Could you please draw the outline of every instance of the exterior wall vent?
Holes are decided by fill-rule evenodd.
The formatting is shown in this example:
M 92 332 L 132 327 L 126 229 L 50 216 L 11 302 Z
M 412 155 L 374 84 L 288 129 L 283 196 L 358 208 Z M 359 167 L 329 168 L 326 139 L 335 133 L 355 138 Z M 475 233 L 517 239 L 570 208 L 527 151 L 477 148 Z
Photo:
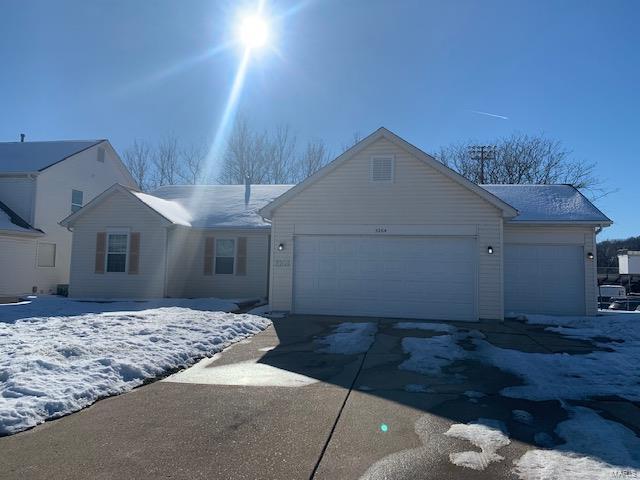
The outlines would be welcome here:
M 394 174 L 394 158 L 391 156 L 376 156 L 371 158 L 370 178 L 372 182 L 376 182 L 389 183 L 393 182 Z

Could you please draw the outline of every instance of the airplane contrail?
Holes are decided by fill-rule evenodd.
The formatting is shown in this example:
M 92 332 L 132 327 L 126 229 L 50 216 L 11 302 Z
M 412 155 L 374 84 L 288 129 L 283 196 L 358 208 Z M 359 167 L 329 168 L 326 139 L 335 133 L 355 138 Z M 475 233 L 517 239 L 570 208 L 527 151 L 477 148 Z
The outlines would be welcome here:
M 506 116 L 480 111 L 473 110 L 470 112 L 482 115 L 488 116 L 505 120 L 509 120 L 510 119 Z

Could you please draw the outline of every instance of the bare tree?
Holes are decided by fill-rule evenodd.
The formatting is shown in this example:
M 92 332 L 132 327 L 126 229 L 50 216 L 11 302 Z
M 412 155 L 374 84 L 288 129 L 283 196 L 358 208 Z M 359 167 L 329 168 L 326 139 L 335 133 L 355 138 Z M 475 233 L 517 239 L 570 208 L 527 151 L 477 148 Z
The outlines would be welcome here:
M 179 182 L 181 174 L 181 169 L 178 140 L 174 135 L 167 135 L 159 142 L 154 160 L 155 172 L 156 177 L 155 182 L 157 186 L 168 185 L 173 185 Z
M 352 135 L 351 139 L 347 142 L 342 145 L 342 151 L 343 153 L 348 150 L 354 146 L 362 140 L 362 136 L 360 132 L 359 131 L 355 131 Z
M 266 133 L 257 134 L 252 131 L 245 119 L 240 118 L 236 123 L 228 141 L 221 172 L 218 180 L 222 183 L 237 184 L 244 183 L 247 177 L 251 183 L 264 183 L 269 178 L 268 151 L 268 137 Z
M 323 140 L 319 139 L 315 139 L 308 142 L 304 151 L 298 161 L 296 171 L 293 180 L 298 182 L 303 180 L 317 171 L 327 164 L 329 161 L 329 152 Z
M 469 148 L 476 142 L 468 141 L 442 148 L 437 156 L 441 162 L 457 171 L 471 181 L 478 183 L 484 174 L 484 182 L 494 184 L 549 184 L 566 183 L 585 191 L 594 200 L 611 192 L 604 189 L 602 181 L 595 176 L 595 164 L 571 159 L 571 152 L 564 148 L 560 141 L 547 138 L 543 135 L 532 136 L 520 133 L 515 133 L 508 137 L 499 139 L 488 143 L 495 146 L 495 154 L 481 163 L 469 154 Z
M 203 181 L 202 176 L 204 172 L 205 163 L 207 154 L 207 150 L 204 142 L 200 142 L 191 144 L 181 149 L 179 154 L 181 167 L 179 170 L 179 175 L 182 181 L 188 184 L 196 184 Z
M 148 191 L 152 186 L 152 156 L 151 147 L 144 141 L 135 140 L 132 146 L 131 146 L 124 151 L 124 160 L 131 174 L 138 184 L 141 190 Z
M 295 160 L 296 140 L 295 136 L 291 134 L 289 126 L 285 125 L 277 127 L 269 142 L 269 149 L 267 161 L 269 168 L 268 183 L 279 184 L 290 183 L 293 179 L 293 174 L 295 167 Z

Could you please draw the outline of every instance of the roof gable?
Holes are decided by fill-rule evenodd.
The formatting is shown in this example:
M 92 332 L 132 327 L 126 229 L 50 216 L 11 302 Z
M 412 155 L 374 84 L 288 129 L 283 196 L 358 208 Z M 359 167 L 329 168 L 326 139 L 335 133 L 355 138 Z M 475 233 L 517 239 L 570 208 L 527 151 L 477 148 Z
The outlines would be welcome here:
M 10 173 L 39 172 L 100 143 L 106 140 L 76 140 L 72 141 L 46 141 L 24 142 L 4 142 L 0 143 L 0 173 Z
M 512 217 L 517 214 L 517 210 L 491 193 L 475 184 L 419 149 L 383 127 L 381 127 L 370 135 L 339 156 L 324 167 L 261 209 L 260 214 L 269 219 L 275 210 L 289 201 L 309 186 L 314 184 L 364 150 L 375 142 L 383 138 L 391 142 L 396 146 L 404 150 L 424 164 L 442 174 L 454 182 L 462 186 L 498 209 L 506 217 Z

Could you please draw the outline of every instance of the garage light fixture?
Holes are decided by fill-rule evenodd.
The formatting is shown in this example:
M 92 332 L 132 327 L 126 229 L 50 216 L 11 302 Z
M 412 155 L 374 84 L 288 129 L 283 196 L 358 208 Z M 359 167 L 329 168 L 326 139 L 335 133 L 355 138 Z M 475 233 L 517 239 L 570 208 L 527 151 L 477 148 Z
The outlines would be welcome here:
M 284 249 L 284 245 L 285 244 L 282 243 L 278 244 L 277 249 L 279 251 L 283 251 Z
M 587 257 L 589 260 L 593 260 L 594 258 L 594 254 L 591 252 L 589 252 L 587 253 Z
M 487 253 L 489 254 L 493 254 L 494 252 L 494 251 L 492 246 L 488 246 L 487 249 Z

